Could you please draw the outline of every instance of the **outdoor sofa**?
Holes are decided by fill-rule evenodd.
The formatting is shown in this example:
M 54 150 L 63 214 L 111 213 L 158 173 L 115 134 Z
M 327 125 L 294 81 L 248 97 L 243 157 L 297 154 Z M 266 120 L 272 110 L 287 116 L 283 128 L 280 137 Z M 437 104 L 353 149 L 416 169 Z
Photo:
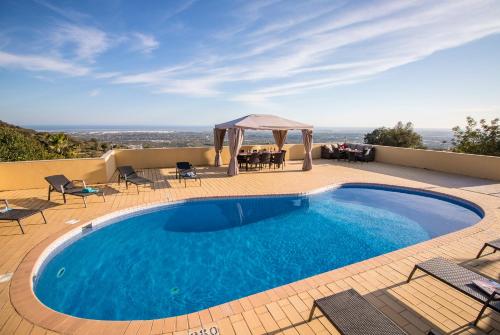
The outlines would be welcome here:
M 86 197 L 94 195 L 102 196 L 105 203 L 105 196 L 104 192 L 100 190 L 87 187 L 87 186 L 84 180 L 69 180 L 66 176 L 62 175 L 53 175 L 45 177 L 45 180 L 49 183 L 48 196 L 48 200 L 50 201 L 52 192 L 62 193 L 65 205 L 67 201 L 66 196 L 69 195 L 80 197 L 83 199 L 84 205 L 87 208 Z M 78 183 L 82 184 L 79 187 Z
M 370 162 L 375 160 L 376 148 L 369 144 L 345 143 L 344 144 L 337 143 L 325 144 L 321 146 L 321 159 L 347 159 L 366 162 Z M 350 157 L 348 152 L 341 147 L 354 150 L 358 150 L 359 152 L 354 154 L 353 152 Z

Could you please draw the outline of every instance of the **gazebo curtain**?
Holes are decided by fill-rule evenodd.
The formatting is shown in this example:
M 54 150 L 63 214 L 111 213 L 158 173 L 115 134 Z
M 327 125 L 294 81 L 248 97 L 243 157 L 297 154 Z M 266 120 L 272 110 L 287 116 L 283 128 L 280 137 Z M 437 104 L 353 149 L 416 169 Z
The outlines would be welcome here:
M 303 129 L 302 132 L 303 141 L 305 150 L 305 155 L 302 170 L 306 171 L 312 169 L 312 153 L 313 135 L 313 131 L 309 129 Z
M 272 133 L 279 150 L 281 151 L 285 143 L 287 135 L 288 130 L 273 130 Z
M 233 176 L 238 174 L 239 170 L 237 160 L 237 156 L 241 148 L 243 141 L 244 130 L 240 128 L 228 128 L 228 134 L 230 157 L 229 167 L 227 172 L 229 176 Z
M 221 154 L 223 146 L 224 139 L 226 131 L 226 129 L 221 129 L 215 128 L 214 131 L 214 145 L 216 153 L 215 158 L 215 166 L 217 167 L 222 165 L 222 159 Z

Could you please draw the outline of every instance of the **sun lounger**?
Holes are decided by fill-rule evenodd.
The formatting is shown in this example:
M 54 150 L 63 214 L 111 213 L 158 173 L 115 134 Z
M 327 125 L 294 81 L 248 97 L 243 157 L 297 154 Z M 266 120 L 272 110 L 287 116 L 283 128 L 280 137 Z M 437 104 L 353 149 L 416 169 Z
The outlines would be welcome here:
M 119 172 L 118 181 L 119 184 L 121 180 L 125 181 L 126 188 L 128 189 L 128 184 L 130 183 L 136 185 L 138 194 L 139 192 L 139 185 L 150 185 L 150 187 L 154 190 L 155 190 L 153 181 L 144 177 L 138 175 L 132 166 L 121 166 L 117 168 Z
M 45 179 L 49 184 L 48 196 L 48 200 L 50 201 L 52 192 L 62 193 L 63 197 L 64 203 L 66 203 L 66 195 L 71 195 L 83 198 L 84 206 L 87 207 L 86 201 L 86 197 L 93 195 L 97 195 L 102 196 L 105 203 L 105 197 L 104 192 L 97 189 L 89 188 L 86 184 L 84 180 L 70 180 L 63 175 L 55 175 L 51 176 L 45 177 Z M 81 186 L 77 186 L 77 183 L 81 183 Z
M 500 312 L 500 292 L 496 289 L 491 295 L 488 294 L 472 282 L 475 280 L 480 280 L 489 281 L 489 279 L 443 258 L 439 257 L 438 258 L 434 258 L 416 265 L 409 276 L 406 282 L 410 281 L 416 270 L 420 270 L 429 275 L 437 279 L 459 291 L 473 299 L 483 304 L 483 306 L 473 324 L 476 326 L 485 310 L 489 307 L 495 311 Z
M 483 252 L 487 247 L 493 248 L 493 253 L 494 253 L 498 250 L 500 250 L 500 239 L 497 239 L 497 240 L 486 242 L 481 249 L 476 257 L 477 258 L 479 258 Z
M 192 164 L 188 162 L 176 162 L 176 179 L 178 179 L 181 172 L 189 170 L 193 168 Z
M 196 180 L 197 178 L 200 182 L 200 187 L 201 185 L 201 179 L 196 172 L 196 170 L 195 168 L 191 168 L 193 169 L 186 170 L 179 172 L 179 184 L 184 178 L 184 187 L 187 187 L 187 180 L 190 179 Z
M 46 225 L 47 222 L 42 210 L 22 209 L 14 208 L 10 208 L 7 200 L 2 198 L 1 202 L 2 200 L 5 204 L 5 208 L 0 211 L 0 221 L 16 221 L 21 229 L 22 234 L 24 234 L 24 230 L 21 224 L 21 220 L 36 214 L 40 213 Z
M 353 289 L 345 291 L 323 298 L 314 301 L 309 317 L 309 321 L 312 319 L 315 308 L 318 308 L 342 335 L 406 335 L 408 334 Z

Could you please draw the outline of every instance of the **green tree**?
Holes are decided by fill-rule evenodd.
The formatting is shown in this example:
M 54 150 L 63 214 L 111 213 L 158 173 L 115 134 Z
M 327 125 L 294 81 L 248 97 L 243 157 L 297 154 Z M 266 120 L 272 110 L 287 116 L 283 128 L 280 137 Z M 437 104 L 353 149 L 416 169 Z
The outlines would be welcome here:
M 46 152 L 45 148 L 34 138 L 13 128 L 5 127 L 0 127 L 0 160 L 3 161 L 37 160 L 52 158 L 50 154 Z
M 50 152 L 63 156 L 65 158 L 70 158 L 75 157 L 75 147 L 66 134 L 62 133 L 56 133 L 52 134 L 47 134 L 47 140 L 48 148 Z
M 475 154 L 500 156 L 500 131 L 499 118 L 495 118 L 488 124 L 486 120 L 482 119 L 478 122 L 471 117 L 466 117 L 466 125 L 464 129 L 458 126 L 452 128 L 455 137 L 452 139 L 453 151 L 458 152 Z
M 369 133 L 364 136 L 364 142 L 368 144 L 376 144 L 380 145 L 400 147 L 417 148 L 424 148 L 422 140 L 422 136 L 415 132 L 413 126 L 411 122 L 404 124 L 400 121 L 392 128 L 384 127 L 378 128 Z

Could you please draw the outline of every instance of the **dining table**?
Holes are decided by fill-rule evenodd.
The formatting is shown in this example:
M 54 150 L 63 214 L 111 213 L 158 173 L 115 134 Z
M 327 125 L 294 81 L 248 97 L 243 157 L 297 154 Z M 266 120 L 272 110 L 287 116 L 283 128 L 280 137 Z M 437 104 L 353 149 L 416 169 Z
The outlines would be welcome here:
M 261 154 L 268 153 L 272 155 L 281 153 L 281 151 L 271 151 L 263 150 L 261 151 L 246 151 L 238 153 L 237 157 L 243 157 L 247 158 L 247 162 L 245 164 L 245 170 L 248 171 L 248 159 L 251 155 L 256 153 Z

